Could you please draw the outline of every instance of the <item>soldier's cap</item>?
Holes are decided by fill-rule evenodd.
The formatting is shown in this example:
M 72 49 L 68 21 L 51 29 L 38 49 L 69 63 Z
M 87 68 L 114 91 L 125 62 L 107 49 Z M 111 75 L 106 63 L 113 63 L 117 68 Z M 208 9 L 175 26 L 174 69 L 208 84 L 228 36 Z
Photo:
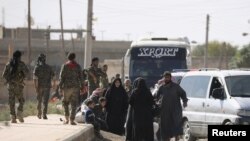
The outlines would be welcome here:
M 94 57 L 93 59 L 92 57 L 92 62 L 99 61 L 99 58 L 98 57 Z
M 166 76 L 170 76 L 171 78 L 171 72 L 167 71 L 165 71 L 162 76 L 165 77 Z
M 20 58 L 22 54 L 19 50 L 17 50 L 13 53 L 13 57 L 18 58 Z

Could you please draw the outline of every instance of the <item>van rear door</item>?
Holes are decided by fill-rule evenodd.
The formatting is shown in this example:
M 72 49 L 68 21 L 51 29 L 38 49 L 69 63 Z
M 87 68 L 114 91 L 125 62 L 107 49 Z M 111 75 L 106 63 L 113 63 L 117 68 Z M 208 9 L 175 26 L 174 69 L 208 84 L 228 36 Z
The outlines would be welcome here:
M 184 109 L 183 114 L 184 117 L 187 117 L 189 123 L 191 128 L 191 133 L 196 136 L 206 136 L 207 132 L 207 127 L 205 123 L 205 108 L 206 96 L 208 92 L 208 87 L 211 77 L 202 75 L 203 76 L 187 76 L 183 78 L 180 85 L 186 92 L 188 99 L 189 99 L 187 108 Z

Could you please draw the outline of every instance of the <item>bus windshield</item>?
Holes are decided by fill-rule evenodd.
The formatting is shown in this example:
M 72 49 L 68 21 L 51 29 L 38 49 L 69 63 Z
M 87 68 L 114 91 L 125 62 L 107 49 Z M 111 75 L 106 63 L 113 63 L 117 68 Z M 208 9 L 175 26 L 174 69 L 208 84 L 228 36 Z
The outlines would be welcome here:
M 130 74 L 135 77 L 140 77 L 138 76 L 145 77 L 149 77 L 158 76 L 162 75 L 164 71 L 172 71 L 173 69 L 180 68 L 186 69 L 186 62 L 185 60 L 175 59 L 147 59 L 149 60 L 142 59 L 132 60 L 132 58 L 130 63 L 131 67 L 131 72 Z
M 137 77 L 144 77 L 149 82 L 151 86 L 160 79 L 164 71 L 171 71 L 174 69 L 187 69 L 187 65 L 186 56 L 187 51 L 186 48 L 180 47 L 169 47 L 163 46 L 164 47 L 153 46 L 143 47 L 145 46 L 141 47 L 135 47 L 131 49 L 131 53 L 129 74 L 130 78 L 132 81 Z

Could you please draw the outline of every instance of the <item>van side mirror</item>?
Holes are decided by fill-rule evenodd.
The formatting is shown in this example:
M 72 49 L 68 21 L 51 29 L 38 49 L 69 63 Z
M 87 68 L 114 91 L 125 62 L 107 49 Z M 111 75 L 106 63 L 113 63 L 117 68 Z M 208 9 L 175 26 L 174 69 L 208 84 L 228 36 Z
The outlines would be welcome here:
M 224 88 L 217 88 L 213 89 L 212 93 L 212 97 L 216 99 L 220 99 L 223 100 L 225 98 L 224 93 Z

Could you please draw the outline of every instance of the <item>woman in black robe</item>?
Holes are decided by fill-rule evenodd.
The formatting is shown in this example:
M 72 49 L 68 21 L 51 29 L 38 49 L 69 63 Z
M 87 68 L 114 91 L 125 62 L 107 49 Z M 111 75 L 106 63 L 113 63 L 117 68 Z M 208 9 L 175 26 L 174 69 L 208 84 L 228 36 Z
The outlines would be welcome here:
M 128 118 L 126 126 L 127 131 L 126 138 L 127 141 L 152 141 L 154 140 L 153 131 L 153 117 L 152 108 L 154 104 L 153 96 L 152 95 L 150 91 L 147 87 L 144 79 L 140 78 L 139 78 L 135 80 L 134 85 L 135 88 L 133 89 L 129 102 L 129 107 L 130 105 Z
M 125 125 L 126 129 L 126 141 L 130 141 L 132 138 L 132 112 L 131 107 L 129 104 L 128 111 L 128 112 L 126 120 L 126 127 Z M 134 89 L 137 88 L 138 82 L 140 78 L 141 80 L 141 77 L 138 77 L 138 78 L 134 80 L 132 88 L 132 93 Z
M 107 121 L 108 129 L 110 132 L 115 134 L 122 135 L 124 134 L 124 126 L 127 112 L 128 104 L 128 96 L 125 90 L 122 85 L 121 80 L 120 78 L 116 78 L 113 82 L 111 86 L 107 91 L 105 96 L 107 101 L 106 108 L 107 112 L 107 116 L 106 121 Z

